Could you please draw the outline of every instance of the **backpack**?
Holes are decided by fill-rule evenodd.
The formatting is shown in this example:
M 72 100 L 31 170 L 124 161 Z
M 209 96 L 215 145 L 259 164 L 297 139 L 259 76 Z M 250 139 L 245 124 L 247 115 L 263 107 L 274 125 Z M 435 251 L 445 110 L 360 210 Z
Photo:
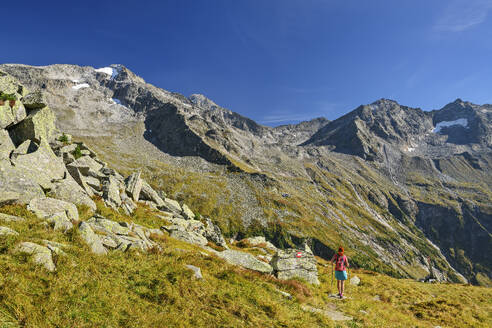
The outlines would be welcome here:
M 340 257 L 337 253 L 336 256 L 336 261 L 335 270 L 338 271 L 345 271 L 345 267 L 346 257 L 345 255 L 341 256 Z

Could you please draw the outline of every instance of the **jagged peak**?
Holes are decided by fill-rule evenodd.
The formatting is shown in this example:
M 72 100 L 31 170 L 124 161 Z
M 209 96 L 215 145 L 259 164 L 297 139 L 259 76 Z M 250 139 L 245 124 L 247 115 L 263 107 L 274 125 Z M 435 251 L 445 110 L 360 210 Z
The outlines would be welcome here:
M 220 107 L 213 101 L 204 95 L 202 94 L 193 94 L 188 97 L 188 98 L 193 104 L 204 109 L 210 110 L 214 110 Z

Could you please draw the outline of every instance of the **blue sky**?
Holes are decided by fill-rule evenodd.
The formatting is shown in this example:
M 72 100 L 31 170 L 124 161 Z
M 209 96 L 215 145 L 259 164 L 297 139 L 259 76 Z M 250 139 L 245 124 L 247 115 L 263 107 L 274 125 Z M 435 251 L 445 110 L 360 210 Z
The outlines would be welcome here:
M 220 105 L 268 125 L 289 123 L 321 116 L 334 119 L 358 106 L 383 98 L 393 99 L 402 104 L 427 110 L 439 108 L 459 97 L 479 104 L 492 103 L 492 0 L 441 0 L 386 1 L 276 0 L 219 0 L 131 1 L 127 0 L 109 1 L 25 1 L 21 6 L 11 1 L 2 4 L 2 49 L 0 62 L 39 65 L 66 63 L 99 67 L 115 63 L 123 64 L 150 83 L 168 90 L 184 94 L 203 93 Z

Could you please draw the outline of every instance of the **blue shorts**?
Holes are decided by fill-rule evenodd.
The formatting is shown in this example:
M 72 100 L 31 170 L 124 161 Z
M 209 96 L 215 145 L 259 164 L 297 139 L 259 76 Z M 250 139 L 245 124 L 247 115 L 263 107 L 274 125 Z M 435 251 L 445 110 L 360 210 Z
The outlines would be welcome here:
M 347 280 L 347 272 L 345 271 L 335 271 L 335 278 L 338 280 Z

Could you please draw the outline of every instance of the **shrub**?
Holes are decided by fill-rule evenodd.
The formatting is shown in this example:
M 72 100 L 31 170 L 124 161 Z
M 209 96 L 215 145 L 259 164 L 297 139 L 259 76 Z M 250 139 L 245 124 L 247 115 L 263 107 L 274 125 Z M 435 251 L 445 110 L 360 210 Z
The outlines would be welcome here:
M 63 136 L 60 136 L 58 140 L 61 142 L 66 143 L 68 143 L 69 140 L 67 134 L 66 136 L 64 132 L 62 135 Z
M 81 151 L 82 151 L 79 144 L 78 146 L 77 144 L 77 146 L 73 152 L 72 153 L 75 159 L 77 159 L 83 156 Z

